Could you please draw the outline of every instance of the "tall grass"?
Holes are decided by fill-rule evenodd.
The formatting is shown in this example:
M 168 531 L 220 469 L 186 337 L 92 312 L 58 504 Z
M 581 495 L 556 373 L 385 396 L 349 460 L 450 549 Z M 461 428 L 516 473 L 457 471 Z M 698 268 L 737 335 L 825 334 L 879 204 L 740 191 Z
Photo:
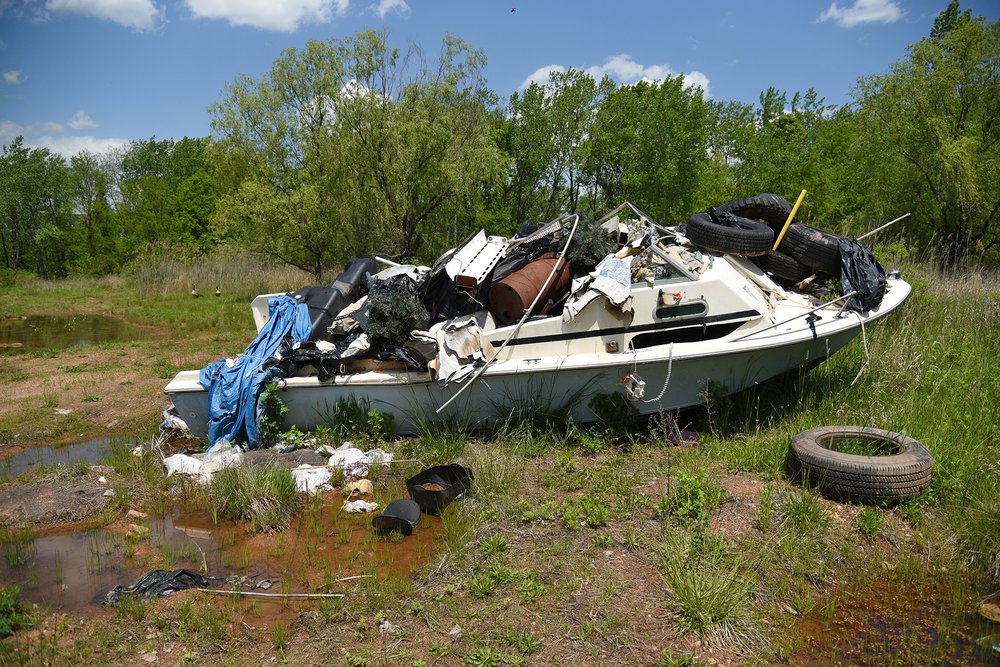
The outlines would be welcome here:
M 292 290 L 315 281 L 311 275 L 299 269 L 239 248 L 223 246 L 204 254 L 192 254 L 188 251 L 167 245 L 155 245 L 146 249 L 140 257 L 130 263 L 125 272 L 130 284 L 134 285 L 143 297 L 159 297 L 190 293 L 193 284 L 205 297 L 211 297 L 217 289 L 224 294 L 246 299 L 258 294 Z
M 817 369 L 789 381 L 775 382 L 737 396 L 723 423 L 712 423 L 721 438 L 709 439 L 705 448 L 710 455 L 722 457 L 733 469 L 782 476 L 789 439 L 797 432 L 822 425 L 855 424 L 904 433 L 924 443 L 935 457 L 934 479 L 928 491 L 907 505 L 914 517 L 928 512 L 944 521 L 926 522 L 942 529 L 941 535 L 957 536 L 962 561 L 1000 583 L 1000 408 L 996 399 L 1000 391 L 1000 276 L 979 272 L 954 275 L 914 266 L 903 273 L 915 289 L 908 303 Z M 746 439 L 738 448 L 726 441 L 739 433 Z M 852 382 L 870 354 L 870 359 L 858 381 Z
M 248 466 L 227 467 L 215 473 L 212 480 L 208 505 L 210 514 L 216 522 L 220 519 L 249 521 L 256 531 L 275 532 L 286 529 L 299 506 L 299 500 L 294 477 L 288 469 L 277 466 L 258 468 Z

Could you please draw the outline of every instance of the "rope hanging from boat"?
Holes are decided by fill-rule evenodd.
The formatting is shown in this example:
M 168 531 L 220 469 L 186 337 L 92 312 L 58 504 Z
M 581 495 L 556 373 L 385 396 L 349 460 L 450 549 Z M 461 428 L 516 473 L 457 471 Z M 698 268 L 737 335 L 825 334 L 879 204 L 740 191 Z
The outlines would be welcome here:
M 863 346 L 866 356 L 865 362 L 859 370 L 851 385 L 852 387 L 858 380 L 870 362 L 870 355 L 867 343 L 866 333 L 864 320 L 860 313 L 852 311 L 858 317 L 861 328 Z
M 669 347 L 668 356 L 668 364 L 667 373 L 660 393 L 655 398 L 642 401 L 645 403 L 659 402 L 662 398 L 668 386 L 672 373 L 673 351 L 674 342 L 671 342 Z
M 463 386 L 436 410 L 434 414 L 439 414 L 479 378 L 500 354 L 517 334 L 534 309 L 540 299 L 547 291 L 556 273 L 561 268 L 580 219 L 578 214 L 571 215 L 574 220 L 566 242 L 546 280 L 529 307 L 524 312 L 521 318 L 499 348 L 496 349 L 492 355 Z

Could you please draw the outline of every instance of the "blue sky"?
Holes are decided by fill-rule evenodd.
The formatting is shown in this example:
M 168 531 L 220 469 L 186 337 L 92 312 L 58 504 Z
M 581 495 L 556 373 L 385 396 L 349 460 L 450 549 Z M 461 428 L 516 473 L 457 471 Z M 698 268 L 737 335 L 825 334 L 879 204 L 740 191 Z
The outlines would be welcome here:
M 759 2 L 711 0 L 643 2 L 574 2 L 531 0 L 87 0 L 0 0 L 0 144 L 22 135 L 30 146 L 45 146 L 69 156 L 84 148 L 96 153 L 135 139 L 197 137 L 210 135 L 208 106 L 219 99 L 224 86 L 238 75 L 261 76 L 284 47 L 302 47 L 307 40 L 344 37 L 369 28 L 386 29 L 394 46 L 420 45 L 430 56 L 436 53 L 443 35 L 452 32 L 486 53 L 488 84 L 502 99 L 551 68 L 581 68 L 628 83 L 678 74 L 706 89 L 712 99 L 752 102 L 769 86 L 792 92 L 812 87 L 831 104 L 849 101 L 851 86 L 859 76 L 884 71 L 905 53 L 906 46 L 927 35 L 937 14 L 947 6 L 947 0 L 801 0 Z M 963 0 L 962 7 L 995 21 L 1000 13 L 999 0 Z

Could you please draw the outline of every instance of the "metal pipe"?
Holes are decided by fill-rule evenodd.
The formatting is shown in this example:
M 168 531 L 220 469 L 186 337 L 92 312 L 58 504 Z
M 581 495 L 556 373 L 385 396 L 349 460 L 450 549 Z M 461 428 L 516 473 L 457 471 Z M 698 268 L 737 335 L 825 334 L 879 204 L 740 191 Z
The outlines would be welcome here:
M 574 214 L 575 219 L 568 238 L 554 266 L 542 287 L 531 304 L 525 311 L 521 319 L 507 337 L 499 348 L 495 350 L 493 354 L 462 387 L 436 410 L 434 414 L 438 414 L 450 404 L 479 378 L 518 333 L 521 327 L 534 309 L 542 295 L 546 293 L 555 275 L 562 267 L 566 253 L 574 235 L 579 219 L 579 214 Z
M 904 219 L 910 216 L 910 212 L 903 215 L 863 235 L 856 238 L 855 240 L 860 241 L 894 224 L 899 221 Z

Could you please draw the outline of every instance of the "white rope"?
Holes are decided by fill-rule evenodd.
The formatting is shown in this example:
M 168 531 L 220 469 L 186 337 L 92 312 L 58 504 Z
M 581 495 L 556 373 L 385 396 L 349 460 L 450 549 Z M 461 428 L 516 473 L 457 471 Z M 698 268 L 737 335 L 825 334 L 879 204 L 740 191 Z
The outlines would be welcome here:
M 852 387 L 856 383 L 870 362 L 870 355 L 867 343 L 864 319 L 858 311 L 853 311 L 858 318 L 861 327 L 863 346 L 866 356 L 865 362 L 859 370 L 851 385 Z
M 672 371 L 673 351 L 673 341 L 670 344 L 668 355 L 668 367 L 666 377 L 660 393 L 655 398 L 642 401 L 645 403 L 659 402 L 665 393 L 669 383 Z

